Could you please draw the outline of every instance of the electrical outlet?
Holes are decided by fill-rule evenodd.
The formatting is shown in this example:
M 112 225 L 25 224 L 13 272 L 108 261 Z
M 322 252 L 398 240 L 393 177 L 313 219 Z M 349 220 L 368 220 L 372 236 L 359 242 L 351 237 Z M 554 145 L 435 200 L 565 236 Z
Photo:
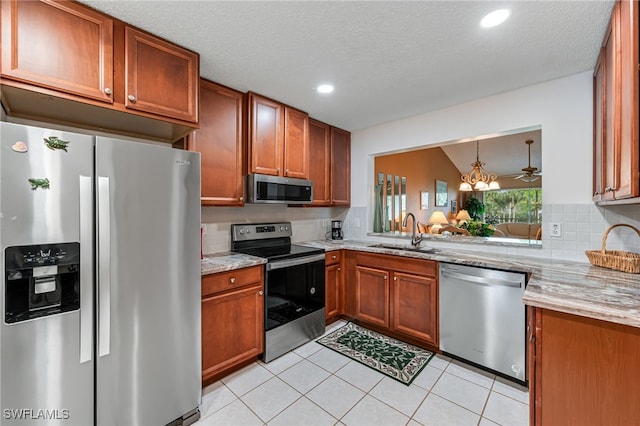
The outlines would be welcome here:
M 560 223 L 551 223 L 549 224 L 550 228 L 549 236 L 554 237 L 561 237 L 562 235 L 562 224 Z

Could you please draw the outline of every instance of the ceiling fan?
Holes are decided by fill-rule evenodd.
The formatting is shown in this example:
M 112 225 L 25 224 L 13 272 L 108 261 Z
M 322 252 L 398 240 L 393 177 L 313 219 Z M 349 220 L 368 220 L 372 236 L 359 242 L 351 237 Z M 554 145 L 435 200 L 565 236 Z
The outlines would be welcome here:
M 524 142 L 528 145 L 528 163 L 527 167 L 522 168 L 522 173 L 514 178 L 524 181 L 522 182 L 533 182 L 537 180 L 541 177 L 542 173 L 537 167 L 531 167 L 531 145 L 535 142 L 532 140 L 528 140 Z

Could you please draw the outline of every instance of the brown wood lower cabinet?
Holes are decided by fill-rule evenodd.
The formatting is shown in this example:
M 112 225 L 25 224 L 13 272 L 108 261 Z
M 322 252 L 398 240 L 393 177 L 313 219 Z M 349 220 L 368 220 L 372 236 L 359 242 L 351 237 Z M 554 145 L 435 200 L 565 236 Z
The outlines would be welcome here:
M 326 299 L 325 301 L 326 319 L 328 323 L 343 313 L 343 288 L 344 284 L 343 261 L 342 263 L 343 255 L 342 251 L 332 251 L 325 254 L 325 284 L 326 282 L 325 290 Z
M 356 268 L 355 293 L 356 297 L 356 318 L 360 320 L 387 328 L 389 327 L 389 309 L 390 305 L 389 278 L 390 273 L 385 270 L 357 265 Z
M 530 405 L 532 425 L 637 425 L 640 421 L 640 357 L 640 328 L 622 325 L 558 312 L 546 309 L 530 308 L 530 324 L 534 326 L 529 355 L 534 368 L 530 373 Z
M 424 341 L 434 343 L 438 342 L 437 333 L 437 299 L 437 278 L 397 272 L 394 272 L 391 284 L 392 299 L 391 314 L 391 329 Z
M 239 270 L 203 276 L 202 283 L 202 381 L 204 385 L 244 362 L 253 359 L 263 352 L 264 340 L 264 325 L 263 266 L 256 266 Z
M 411 259 L 403 257 L 359 252 L 348 252 L 346 260 L 345 299 L 345 313 L 364 323 L 374 325 L 383 330 L 388 330 L 430 345 L 438 346 L 438 295 L 437 262 L 428 260 Z

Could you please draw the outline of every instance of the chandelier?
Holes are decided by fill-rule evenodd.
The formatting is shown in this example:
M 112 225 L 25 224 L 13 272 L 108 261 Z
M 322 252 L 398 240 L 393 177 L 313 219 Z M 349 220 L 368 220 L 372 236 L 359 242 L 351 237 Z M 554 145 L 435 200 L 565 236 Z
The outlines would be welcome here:
M 479 142 L 476 140 L 476 161 L 471 164 L 472 168 L 469 172 L 461 176 L 462 183 L 460 184 L 459 191 L 466 191 L 479 190 L 481 191 L 501 189 L 499 184 L 496 180 L 498 175 L 489 172 L 484 169 L 485 163 L 479 160 Z

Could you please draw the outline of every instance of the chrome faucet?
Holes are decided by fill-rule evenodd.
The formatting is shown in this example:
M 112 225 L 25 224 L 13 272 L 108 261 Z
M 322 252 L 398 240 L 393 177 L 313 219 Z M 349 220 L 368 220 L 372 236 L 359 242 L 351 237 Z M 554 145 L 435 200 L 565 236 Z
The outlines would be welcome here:
M 413 246 L 418 246 L 422 240 L 423 238 L 421 233 L 418 237 L 416 234 L 417 229 L 417 225 L 415 217 L 413 213 L 407 213 L 403 221 L 402 226 L 405 227 L 407 226 L 407 221 L 410 215 L 412 217 L 413 221 L 412 235 L 411 244 Z

